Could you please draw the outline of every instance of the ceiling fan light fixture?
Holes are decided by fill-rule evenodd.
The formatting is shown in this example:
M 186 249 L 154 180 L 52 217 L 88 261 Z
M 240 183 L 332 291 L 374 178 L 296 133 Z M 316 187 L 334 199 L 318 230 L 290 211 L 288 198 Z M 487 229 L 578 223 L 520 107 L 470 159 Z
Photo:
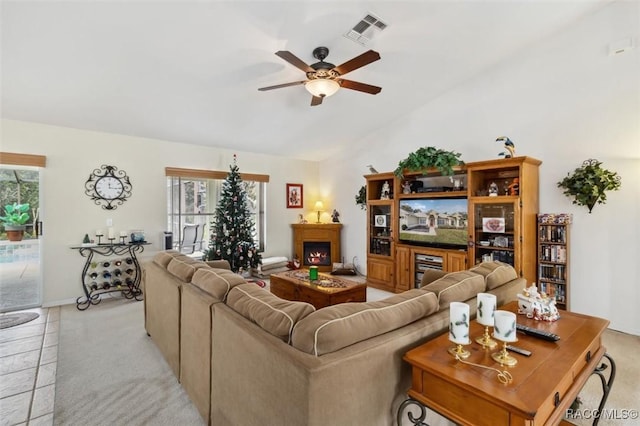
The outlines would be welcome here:
M 328 97 L 336 93 L 339 89 L 340 85 L 337 81 L 330 79 L 314 79 L 305 83 L 306 90 L 314 96 L 319 97 Z

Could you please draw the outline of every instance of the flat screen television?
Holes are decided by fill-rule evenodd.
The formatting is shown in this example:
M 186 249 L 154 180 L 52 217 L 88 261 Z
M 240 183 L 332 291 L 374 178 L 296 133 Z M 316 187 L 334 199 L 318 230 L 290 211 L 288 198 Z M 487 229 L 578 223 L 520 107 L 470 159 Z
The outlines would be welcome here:
M 468 219 L 467 198 L 412 198 L 399 200 L 399 239 L 401 243 L 442 248 L 462 249 L 467 247 L 467 233 Z

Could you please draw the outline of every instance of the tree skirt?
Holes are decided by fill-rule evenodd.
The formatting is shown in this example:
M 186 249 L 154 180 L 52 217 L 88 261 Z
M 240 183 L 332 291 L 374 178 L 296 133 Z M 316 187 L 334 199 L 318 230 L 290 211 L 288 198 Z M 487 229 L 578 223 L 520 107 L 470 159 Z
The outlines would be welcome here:
M 267 285 L 266 284 L 265 281 L 256 279 L 249 278 L 245 280 L 250 283 L 253 283 L 263 288 Z
M 39 317 L 39 313 L 27 312 L 22 312 L 24 313 L 6 314 L 0 317 L 0 329 L 8 328 L 26 323 L 35 319 Z

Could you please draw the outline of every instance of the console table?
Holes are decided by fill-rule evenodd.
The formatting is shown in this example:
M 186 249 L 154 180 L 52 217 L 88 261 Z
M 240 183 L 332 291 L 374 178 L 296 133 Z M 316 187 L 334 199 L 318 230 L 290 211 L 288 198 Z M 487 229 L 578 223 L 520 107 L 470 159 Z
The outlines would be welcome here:
M 410 412 L 406 412 L 410 422 L 415 425 L 426 425 L 426 406 L 460 425 L 488 426 L 497 425 L 556 425 L 562 422 L 565 414 L 592 373 L 601 375 L 604 394 L 599 409 L 601 413 L 615 376 L 615 364 L 601 343 L 601 335 L 610 322 L 604 319 L 563 311 L 560 320 L 550 323 L 537 321 L 518 314 L 517 322 L 560 335 L 560 341 L 551 342 L 518 333 L 518 341 L 515 345 L 532 352 L 530 358 L 511 353 L 519 361 L 514 367 L 502 367 L 491 358 L 491 353 L 499 349 L 488 350 L 473 342 L 474 337 L 482 335 L 483 327 L 475 321 L 470 322 L 470 336 L 473 343 L 464 347 L 472 353 L 465 361 L 502 370 L 508 370 L 513 379 L 510 383 L 504 384 L 498 380 L 497 372 L 458 362 L 447 350 L 452 345 L 446 333 L 406 353 L 404 359 L 412 367 L 412 385 L 408 393 L 409 398 L 399 408 L 397 415 L 398 424 L 402 425 L 403 412 L 410 406 L 417 406 L 421 414 L 417 418 Z M 607 358 L 611 365 L 608 383 L 602 376 L 602 358 Z M 512 302 L 500 309 L 517 312 L 517 304 Z
M 128 299 L 142 300 L 142 291 L 140 287 L 142 273 L 136 254 L 144 251 L 144 246 L 151 243 L 142 242 L 138 243 L 118 244 L 107 244 L 75 246 L 70 248 L 78 251 L 86 259 L 81 276 L 82 287 L 84 294 L 76 299 L 77 310 L 85 310 L 92 305 L 100 304 L 102 294 L 120 292 Z M 103 260 L 94 260 L 95 254 L 102 256 Z

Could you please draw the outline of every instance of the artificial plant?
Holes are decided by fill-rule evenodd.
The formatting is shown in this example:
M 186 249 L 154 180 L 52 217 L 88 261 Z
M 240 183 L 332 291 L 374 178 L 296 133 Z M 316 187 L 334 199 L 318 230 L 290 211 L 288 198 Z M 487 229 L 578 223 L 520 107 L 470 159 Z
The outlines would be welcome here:
M 422 171 L 425 175 L 428 168 L 435 168 L 439 170 L 442 175 L 451 176 L 454 174 L 453 166 L 465 164 L 460 158 L 461 154 L 454 151 L 448 151 L 432 147 L 422 147 L 417 150 L 409 154 L 407 158 L 399 162 L 398 166 L 394 171 L 394 175 L 398 177 L 402 177 L 405 170 L 412 171 Z
M 236 155 L 230 167 L 230 171 L 222 185 L 222 194 L 216 209 L 214 219 L 211 224 L 211 234 L 209 246 L 205 253 L 205 260 L 215 260 L 224 259 L 228 261 L 233 272 L 243 272 L 256 267 L 262 263 L 261 257 L 254 239 L 256 232 L 252 214 L 248 204 L 247 195 L 236 161 Z
M 361 209 L 366 209 L 366 187 L 364 184 L 359 190 L 355 197 L 356 205 L 360 205 Z
M 594 159 L 588 159 L 583 162 L 581 167 L 576 168 L 572 174 L 568 174 L 564 179 L 557 183 L 557 186 L 564 189 L 563 193 L 569 197 L 573 197 L 572 203 L 578 205 L 587 206 L 590 214 L 595 204 L 605 204 L 606 200 L 606 191 L 619 189 L 621 185 L 621 177 L 615 172 L 610 171 L 601 167 L 602 162 Z

